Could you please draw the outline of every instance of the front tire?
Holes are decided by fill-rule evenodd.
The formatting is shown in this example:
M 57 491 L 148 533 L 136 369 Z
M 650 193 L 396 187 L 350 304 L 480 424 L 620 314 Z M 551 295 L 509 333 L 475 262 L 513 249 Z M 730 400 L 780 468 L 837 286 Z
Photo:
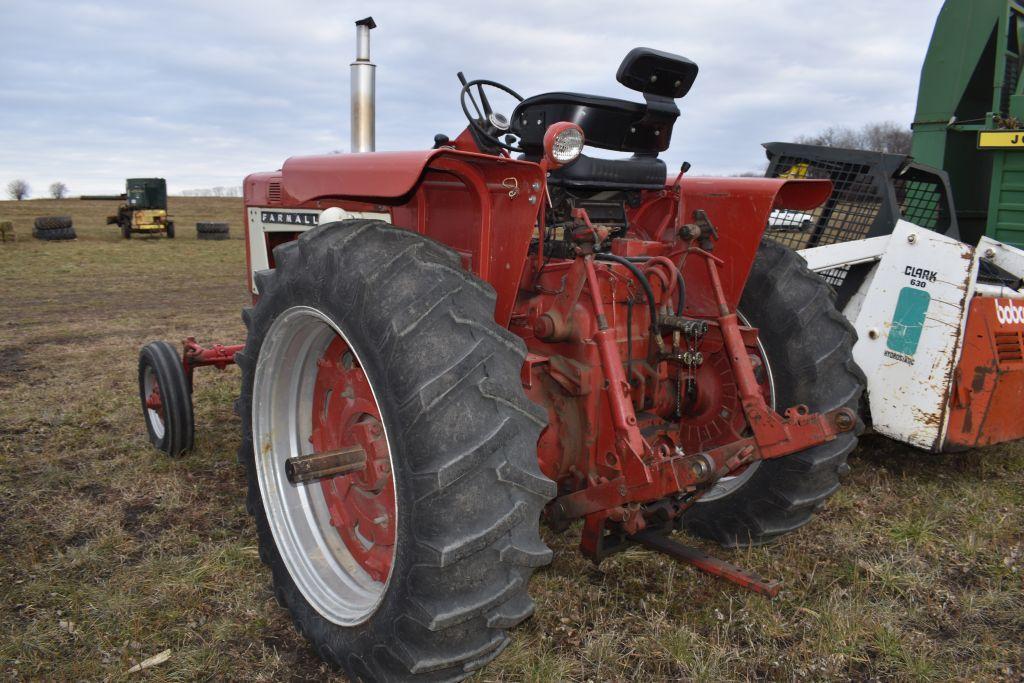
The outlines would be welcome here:
M 758 333 L 773 380 L 776 406 L 781 409 L 805 403 L 812 411 L 825 412 L 847 407 L 859 414 L 860 399 L 867 380 L 853 359 L 852 351 L 857 332 L 834 306 L 834 293 L 825 281 L 807 269 L 805 260 L 795 252 L 767 239 L 762 242 L 738 307 Z M 785 457 L 755 463 L 756 470 L 742 474 L 718 496 L 713 488 L 708 499 L 686 510 L 682 522 L 691 532 L 729 547 L 763 544 L 805 525 L 839 487 L 839 477 L 848 471 L 847 458 L 864 426 L 858 421 L 857 429 L 837 435 L 836 439 Z
M 249 484 L 247 506 L 256 523 L 262 560 L 271 567 L 275 595 L 323 659 L 342 668 L 353 680 L 459 680 L 494 658 L 509 643 L 506 630 L 532 615 L 533 605 L 525 587 L 534 569 L 549 562 L 551 553 L 539 536 L 540 509 L 555 495 L 555 485 L 540 472 L 535 448 L 546 414 L 526 398 L 518 378 L 526 349 L 522 341 L 494 322 L 495 291 L 461 269 L 458 254 L 421 236 L 377 221 L 353 220 L 323 225 L 274 250 L 276 269 L 256 274 L 260 301 L 243 316 L 249 330 L 246 349 L 235 357 L 243 373 L 240 407 L 244 435 L 238 458 L 246 465 Z M 293 487 L 282 480 L 285 457 L 334 449 L 359 439 L 358 426 L 383 427 L 388 466 L 366 470 Z M 352 533 L 341 527 L 390 484 L 394 506 L 386 507 L 380 536 L 356 547 Z M 362 490 L 362 503 L 337 499 L 338 491 Z M 366 482 L 385 469 L 389 478 L 375 489 Z M 390 542 L 394 545 L 372 563 L 365 557 Z M 296 514 L 288 503 L 302 500 L 311 513 Z
M 194 441 L 194 418 L 191 394 L 180 356 L 172 345 L 164 341 L 155 341 L 144 346 L 140 353 L 138 368 L 138 381 L 141 405 L 149 439 L 154 446 L 172 458 L 179 457 L 192 449 Z

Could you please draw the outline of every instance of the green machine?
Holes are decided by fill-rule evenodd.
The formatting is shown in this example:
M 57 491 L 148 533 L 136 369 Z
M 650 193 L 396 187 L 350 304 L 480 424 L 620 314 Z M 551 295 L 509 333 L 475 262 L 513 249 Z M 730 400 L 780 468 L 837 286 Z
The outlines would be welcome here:
M 130 178 L 126 182 L 125 204 L 119 207 L 117 216 L 108 216 L 107 223 L 119 225 L 123 238 L 130 239 L 134 234 L 157 235 L 163 233 L 169 238 L 175 238 L 174 221 L 169 219 L 167 211 L 167 198 L 166 181 L 162 178 Z
M 983 235 L 1020 247 L 1024 245 L 1024 79 L 1020 79 L 1024 49 L 1024 0 L 947 0 L 940 12 L 922 70 L 915 120 L 912 153 L 917 162 L 945 169 L 950 177 L 962 240 L 974 244 Z

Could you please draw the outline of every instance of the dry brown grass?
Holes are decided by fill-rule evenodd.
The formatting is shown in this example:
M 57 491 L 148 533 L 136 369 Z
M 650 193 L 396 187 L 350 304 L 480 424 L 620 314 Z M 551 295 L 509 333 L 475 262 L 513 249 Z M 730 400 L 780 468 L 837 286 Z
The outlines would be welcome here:
M 197 452 L 173 463 L 157 455 L 146 442 L 136 394 L 136 349 L 151 339 L 241 340 L 239 309 L 247 302 L 241 241 L 201 242 L 194 240 L 195 219 L 230 220 L 234 238 L 241 238 L 240 200 L 172 199 L 181 238 L 124 240 L 102 222 L 114 202 L 0 202 L 0 220 L 15 219 L 21 241 L 0 246 L 0 676 L 16 680 L 225 679 L 245 680 L 320 679 L 329 676 L 273 600 L 243 505 L 244 475 L 234 458 L 239 426 L 230 406 L 237 390 L 237 370 L 200 372 L 196 394 Z M 531 588 L 538 605 L 536 616 L 514 632 L 512 646 L 478 677 L 482 680 L 824 680 L 847 679 L 1020 680 L 1024 667 L 1024 448 L 1017 445 L 937 458 L 873 437 L 853 456 L 851 477 L 815 523 L 771 547 L 720 554 L 785 583 L 786 589 L 774 602 L 748 594 L 646 551 L 631 550 L 595 568 L 575 551 L 576 532 L 547 536 L 556 551 L 554 564 L 538 573 Z M 73 214 L 80 239 L 52 244 L 29 239 L 31 217 L 49 214 Z M 140 675 L 124 673 L 134 664 L 169 647 L 172 659 Z

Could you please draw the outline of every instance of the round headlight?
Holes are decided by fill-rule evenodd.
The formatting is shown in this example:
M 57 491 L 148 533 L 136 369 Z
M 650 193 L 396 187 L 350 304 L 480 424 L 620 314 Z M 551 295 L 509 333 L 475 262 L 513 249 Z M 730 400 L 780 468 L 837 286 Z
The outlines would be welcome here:
M 546 158 L 555 166 L 563 166 L 576 160 L 582 152 L 585 142 L 583 131 L 578 125 L 568 122 L 559 122 L 549 127 L 545 135 L 544 144 Z

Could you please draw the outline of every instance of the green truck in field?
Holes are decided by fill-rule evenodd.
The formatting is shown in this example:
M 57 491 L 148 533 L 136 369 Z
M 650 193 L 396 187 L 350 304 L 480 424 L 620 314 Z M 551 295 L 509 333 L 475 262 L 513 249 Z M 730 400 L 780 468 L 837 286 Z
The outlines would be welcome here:
M 162 178 L 133 178 L 126 181 L 125 203 L 119 207 L 117 215 L 107 217 L 107 224 L 118 224 L 124 238 L 129 239 L 135 234 L 163 234 L 173 239 L 175 235 L 174 222 L 168 217 L 166 181 Z

